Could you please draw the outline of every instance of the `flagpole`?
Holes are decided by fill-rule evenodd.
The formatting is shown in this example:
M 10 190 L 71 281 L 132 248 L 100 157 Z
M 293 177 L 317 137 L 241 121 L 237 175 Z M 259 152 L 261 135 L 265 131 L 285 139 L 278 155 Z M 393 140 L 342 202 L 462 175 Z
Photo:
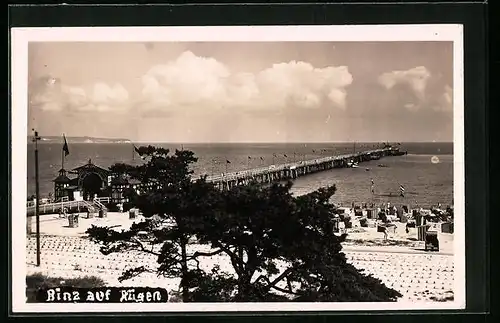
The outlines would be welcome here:
M 35 191 L 36 197 L 35 204 L 36 232 L 36 266 L 40 266 L 41 262 L 40 257 L 40 229 L 39 206 L 39 200 L 40 202 L 39 193 L 39 164 L 38 147 L 37 142 L 41 139 L 38 135 L 38 132 L 34 130 L 34 136 L 33 140 L 35 144 L 35 178 L 36 182 Z
M 62 149 L 61 152 L 61 165 L 62 165 L 61 169 L 64 170 L 64 149 Z
M 63 140 L 64 138 L 63 149 L 61 151 L 61 165 L 62 165 L 61 169 L 64 170 L 64 162 L 65 152 L 64 148 L 66 144 L 66 140 L 64 132 L 63 135 Z

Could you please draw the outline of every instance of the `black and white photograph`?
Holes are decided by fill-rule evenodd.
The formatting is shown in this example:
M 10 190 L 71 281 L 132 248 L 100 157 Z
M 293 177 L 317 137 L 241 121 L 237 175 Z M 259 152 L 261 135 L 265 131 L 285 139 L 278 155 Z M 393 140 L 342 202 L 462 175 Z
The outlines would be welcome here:
M 165 312 L 465 309 L 465 232 L 463 57 L 462 25 L 437 25 L 178 27 L 13 28 L 12 33 L 12 312 L 119 312 L 138 311 Z

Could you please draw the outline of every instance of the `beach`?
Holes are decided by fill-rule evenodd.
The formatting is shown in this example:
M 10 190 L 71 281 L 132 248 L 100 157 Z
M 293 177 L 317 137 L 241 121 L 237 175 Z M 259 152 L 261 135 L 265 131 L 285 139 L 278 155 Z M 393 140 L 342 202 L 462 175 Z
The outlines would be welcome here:
M 438 232 L 440 252 L 425 252 L 423 242 L 416 241 L 416 232 L 413 227 L 408 234 L 405 230 L 405 223 L 396 223 L 396 232 L 390 233 L 387 240 L 373 227 L 361 228 L 353 221 L 353 229 L 347 229 L 348 236 L 342 250 L 350 263 L 379 279 L 386 285 L 399 291 L 403 296 L 399 301 L 453 301 L 454 277 L 453 234 Z M 106 218 L 79 218 L 79 226 L 75 228 L 68 227 L 68 220 L 57 215 L 46 215 L 41 218 L 40 228 L 41 238 L 41 266 L 36 268 L 36 241 L 33 235 L 26 238 L 26 250 L 27 274 L 41 273 L 52 277 L 73 278 L 88 275 L 94 275 L 103 279 L 107 285 L 116 287 L 123 286 L 164 287 L 170 291 L 178 290 L 179 279 L 161 277 L 146 273 L 121 283 L 117 279 L 125 269 L 140 266 L 155 268 L 156 260 L 154 256 L 138 252 L 114 253 L 106 256 L 100 253 L 98 245 L 86 238 L 85 230 L 92 225 L 105 226 L 116 226 L 115 230 L 128 229 L 133 222 L 142 221 L 141 216 L 131 221 L 127 213 L 109 212 Z M 221 270 L 230 273 L 232 269 L 229 264 L 229 260 L 222 256 L 203 257 L 201 268 L 208 271 L 216 264 L 220 264 Z M 193 242 L 189 247 L 188 252 L 208 250 L 208 246 L 200 245 Z M 283 263 L 280 267 L 285 268 Z

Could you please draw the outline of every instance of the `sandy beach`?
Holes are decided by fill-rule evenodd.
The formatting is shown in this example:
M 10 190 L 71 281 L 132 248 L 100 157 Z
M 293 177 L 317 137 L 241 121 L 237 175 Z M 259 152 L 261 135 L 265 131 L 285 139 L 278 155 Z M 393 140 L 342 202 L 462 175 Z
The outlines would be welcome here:
M 411 228 L 409 233 L 405 233 L 405 224 L 398 222 L 395 232 L 389 234 L 389 240 L 384 240 L 383 235 L 374 228 L 361 228 L 354 223 L 354 227 L 348 230 L 348 239 L 343 245 L 343 251 L 354 266 L 382 280 L 386 285 L 399 291 L 403 296 L 400 301 L 424 301 L 435 300 L 444 301 L 453 299 L 454 271 L 453 244 L 453 235 L 439 232 L 440 252 L 425 252 L 423 242 L 416 241 L 416 230 Z M 36 251 L 35 236 L 28 237 L 26 242 L 27 274 L 41 273 L 54 277 L 68 278 L 89 275 L 101 277 L 110 286 L 138 286 L 163 287 L 173 291 L 178 289 L 179 279 L 159 277 L 154 274 L 145 274 L 119 284 L 118 278 L 125 269 L 140 266 L 155 268 L 156 260 L 153 256 L 135 252 L 116 254 L 105 256 L 100 253 L 98 245 L 85 238 L 85 231 L 90 225 L 117 226 L 114 230 L 127 229 L 135 221 L 142 221 L 140 217 L 134 220 L 130 220 L 127 213 L 111 213 L 105 218 L 79 219 L 79 228 L 68 228 L 68 220 L 55 215 L 45 215 L 41 217 L 41 267 L 35 267 Z M 209 270 L 216 264 L 220 264 L 221 270 L 231 273 L 232 269 L 227 259 L 223 256 L 206 257 L 201 263 L 201 269 Z M 207 249 L 207 246 L 194 244 L 190 245 L 191 251 Z

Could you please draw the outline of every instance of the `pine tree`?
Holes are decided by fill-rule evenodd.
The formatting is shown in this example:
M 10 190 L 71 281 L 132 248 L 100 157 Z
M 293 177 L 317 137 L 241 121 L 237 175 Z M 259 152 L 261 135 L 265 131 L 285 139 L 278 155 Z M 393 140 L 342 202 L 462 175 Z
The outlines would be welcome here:
M 114 171 L 121 170 L 146 185 L 143 190 L 132 198 L 132 203 L 142 211 L 147 220 L 132 226 L 130 230 L 118 232 L 108 228 L 91 227 L 87 232 L 91 238 L 103 245 L 102 253 L 123 252 L 132 249 L 155 254 L 158 258 L 158 269 L 141 267 L 124 272 L 121 279 L 127 279 L 146 271 L 151 271 L 167 277 L 180 277 L 182 298 L 185 302 L 315 301 L 393 301 L 402 295 L 386 286 L 377 279 L 366 275 L 347 262 L 341 243 L 345 240 L 346 234 L 338 236 L 334 232 L 333 214 L 336 210 L 331 200 L 336 190 L 335 186 L 320 189 L 307 195 L 296 197 L 291 194 L 292 183 L 270 185 L 266 187 L 256 183 L 235 187 L 226 191 L 219 191 L 203 177 L 195 181 L 191 177 L 190 165 L 198 161 L 191 151 L 183 150 L 170 155 L 168 150 L 149 146 L 139 148 L 142 155 L 146 157 L 146 164 L 133 167 L 115 164 Z M 208 272 L 199 267 L 204 258 L 216 255 L 224 256 L 235 273 L 223 272 L 218 265 Z M 194 239 L 201 245 L 205 245 L 204 252 L 199 251 L 189 252 L 187 246 Z

